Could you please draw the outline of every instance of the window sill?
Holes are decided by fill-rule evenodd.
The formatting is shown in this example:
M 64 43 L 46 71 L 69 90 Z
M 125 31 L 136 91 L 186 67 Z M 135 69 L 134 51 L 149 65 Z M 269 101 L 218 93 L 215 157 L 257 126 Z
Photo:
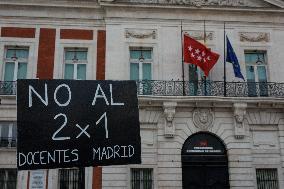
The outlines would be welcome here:
M 14 152 L 18 151 L 17 150 L 17 148 L 15 147 L 0 147 L 0 151 Z

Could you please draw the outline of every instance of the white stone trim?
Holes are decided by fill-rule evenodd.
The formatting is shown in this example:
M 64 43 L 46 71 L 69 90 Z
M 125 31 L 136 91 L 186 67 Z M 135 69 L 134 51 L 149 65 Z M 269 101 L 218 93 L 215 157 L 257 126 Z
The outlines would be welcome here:
M 29 51 L 28 63 L 27 72 L 27 79 L 31 79 L 36 78 L 37 67 L 38 53 L 39 30 L 37 27 L 35 38 L 25 38 L 5 37 L 1 37 L 0 46 L 0 60 L 2 61 L 4 60 L 5 52 L 5 47 L 10 46 L 28 47 Z M 3 80 L 4 74 L 4 68 L 3 64 L 0 64 L 0 71 L 1 71 L 0 75 L 1 80 Z M 3 25 L 0 25 L 0 27 L 3 27 Z
M 64 39 L 60 39 L 60 29 L 56 29 L 56 42 L 54 67 L 54 71 L 53 76 L 54 74 L 54 79 L 62 79 L 64 75 L 64 52 L 65 48 L 75 48 L 73 47 L 80 48 L 87 48 L 88 52 L 87 57 L 86 80 L 95 80 L 96 78 L 96 74 L 97 54 L 97 39 L 95 40 L 78 40 Z M 98 35 L 94 35 L 94 37 L 96 36 Z M 97 31 L 92 31 L 95 32 Z

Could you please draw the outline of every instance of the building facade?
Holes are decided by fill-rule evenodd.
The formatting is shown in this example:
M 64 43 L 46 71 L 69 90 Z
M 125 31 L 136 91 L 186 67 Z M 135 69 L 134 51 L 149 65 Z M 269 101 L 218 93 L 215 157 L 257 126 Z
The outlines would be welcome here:
M 284 44 L 284 0 L 198 0 L 129 0 L 35 1 L 1 0 L 0 5 L 0 44 L 1 94 L 0 117 L 1 122 L 0 181 L 1 188 L 31 188 L 36 181 L 41 181 L 44 188 L 75 188 L 76 184 L 83 188 L 127 188 L 131 189 L 158 188 L 168 189 L 195 188 L 220 188 L 249 189 L 264 188 L 279 189 L 284 188 L 284 77 L 282 73 L 284 69 L 282 51 Z M 98 168 L 41 170 L 37 172 L 31 171 L 16 171 L 16 80 L 25 78 L 52 79 L 82 79 L 137 80 L 142 147 L 142 165 L 114 166 Z M 213 51 L 221 55 L 219 60 L 210 73 L 206 79 L 202 71 L 190 64 L 182 64 L 182 37 L 184 33 L 205 44 Z M 238 58 L 245 81 L 234 77 L 232 64 L 227 63 L 224 75 L 225 34 L 230 40 Z

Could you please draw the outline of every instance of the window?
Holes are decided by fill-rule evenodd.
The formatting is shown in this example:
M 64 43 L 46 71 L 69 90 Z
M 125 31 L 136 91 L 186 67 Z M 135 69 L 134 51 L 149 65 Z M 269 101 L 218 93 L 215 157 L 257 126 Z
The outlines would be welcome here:
M 64 52 L 64 79 L 71 79 L 84 80 L 86 79 L 86 75 L 87 59 L 88 49 L 84 48 L 66 48 Z
M 81 169 L 75 168 L 71 169 L 60 169 L 59 172 L 59 188 L 62 189 L 75 189 L 73 188 L 80 189 L 84 189 L 85 187 L 85 172 L 84 168 L 79 168 Z
M 15 169 L 0 169 L 0 188 L 3 189 L 16 189 L 17 181 L 17 170 Z
M 198 92 L 199 90 L 202 95 L 206 96 L 210 95 L 210 91 L 211 87 L 210 88 L 211 83 L 210 82 L 210 78 L 205 76 L 204 72 L 199 68 L 195 65 L 191 64 L 188 65 L 189 71 L 189 95 L 194 96 L 198 94 Z M 206 80 L 204 79 L 206 78 Z M 199 82 L 200 81 L 202 82 Z
M 131 171 L 131 189 L 153 189 L 153 169 L 149 168 L 132 168 Z
M 139 94 L 148 95 L 152 94 L 152 87 L 151 83 L 152 75 L 152 61 L 153 63 L 152 56 L 152 49 L 150 48 L 144 48 L 140 47 L 142 48 L 134 48 L 130 49 L 130 80 L 139 80 L 138 88 L 138 92 Z
M 259 91 L 260 96 L 266 96 L 268 95 L 267 86 L 267 63 L 266 52 L 264 51 L 247 51 L 245 53 L 246 73 L 248 85 L 248 92 L 249 96 L 255 96 L 258 94 L 255 92 Z M 258 87 L 260 88 L 258 90 L 257 86 Z
M 278 182 L 277 169 L 256 169 L 257 187 L 257 189 L 278 189 Z
M 26 79 L 27 75 L 27 68 L 29 52 L 29 49 L 25 47 L 7 47 L 6 50 L 4 64 L 4 81 L 15 81 L 18 79 Z
M 130 80 L 151 80 L 152 78 L 152 61 L 153 63 L 152 54 L 152 49 L 150 48 L 134 48 L 130 49 Z M 141 58 L 143 58 L 143 61 L 141 61 Z
M 29 54 L 29 49 L 26 47 L 6 47 L 5 50 L 2 80 L 4 81 L 1 85 L 0 94 L 8 95 L 15 94 L 16 92 L 16 86 L 14 81 L 18 79 L 26 79 L 27 75 L 28 58 Z
M 17 133 L 16 122 L 0 122 L 0 147 L 16 147 L 16 135 Z

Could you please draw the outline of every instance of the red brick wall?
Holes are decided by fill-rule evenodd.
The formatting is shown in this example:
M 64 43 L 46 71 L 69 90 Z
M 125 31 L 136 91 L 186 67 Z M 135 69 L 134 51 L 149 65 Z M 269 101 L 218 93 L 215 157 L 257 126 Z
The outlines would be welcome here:
M 93 40 L 93 30 L 87 30 L 71 29 L 61 29 L 60 32 L 60 39 L 70 39 L 87 40 Z
M 98 31 L 97 44 L 97 66 L 96 79 L 99 80 L 104 80 L 105 78 L 105 62 L 106 44 L 106 32 L 102 30 L 100 30 Z
M 35 38 L 35 28 L 26 28 L 10 27 L 2 27 L 1 30 L 1 37 L 10 37 L 27 38 Z
M 106 31 L 102 30 L 99 30 L 97 34 L 97 68 L 96 79 L 99 80 L 105 80 L 105 62 L 106 44 Z M 102 189 L 102 167 L 94 167 L 93 170 L 93 189 Z
M 53 77 L 54 61 L 55 45 L 56 29 L 42 28 L 40 30 L 39 43 L 38 56 L 37 73 L 37 77 L 40 79 L 52 79 Z
M 102 189 L 102 167 L 94 167 L 93 170 L 93 189 Z

